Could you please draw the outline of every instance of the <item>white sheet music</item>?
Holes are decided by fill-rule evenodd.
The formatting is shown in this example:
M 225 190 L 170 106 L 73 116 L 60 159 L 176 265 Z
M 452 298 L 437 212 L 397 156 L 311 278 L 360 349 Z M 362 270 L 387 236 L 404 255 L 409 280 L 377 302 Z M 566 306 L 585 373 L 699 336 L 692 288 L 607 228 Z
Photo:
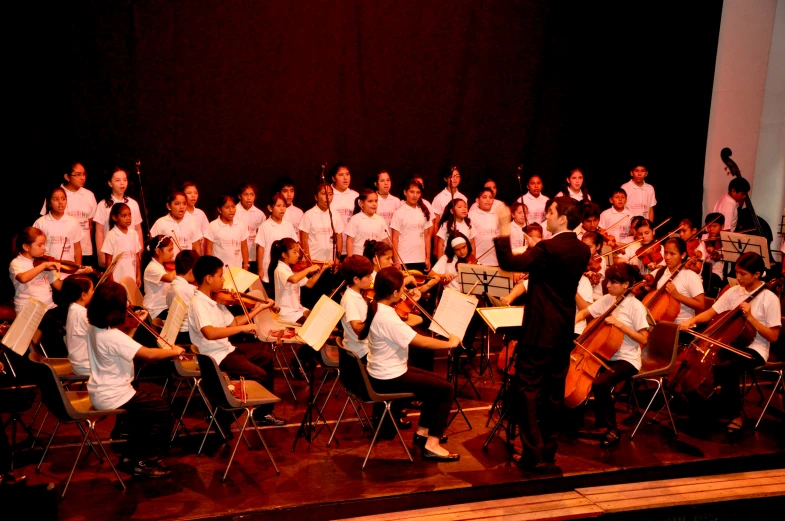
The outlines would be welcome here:
M 2 339 L 1 343 L 22 357 L 29 347 L 33 336 L 47 310 L 46 305 L 31 297 L 25 304 Z
M 169 309 L 166 320 L 162 329 L 161 335 L 169 344 L 157 338 L 158 346 L 163 349 L 170 349 L 170 345 L 174 345 L 187 313 L 187 307 L 180 296 L 175 296 Z
M 298 336 L 302 341 L 318 351 L 322 347 L 345 312 L 344 308 L 325 295 L 322 296 L 308 316 L 305 322 L 298 332 Z
M 438 306 L 434 314 L 434 318 L 428 329 L 449 339 L 449 334 L 453 334 L 462 338 L 465 334 L 478 303 L 477 298 L 473 296 L 464 294 L 449 288 L 445 288 Z
M 522 324 L 524 310 L 524 306 L 510 306 L 506 307 L 502 307 L 480 308 L 477 310 L 480 315 L 495 333 L 498 328 L 509 327 L 520 327 Z
M 259 280 L 259 276 L 248 271 L 237 267 L 232 267 L 228 270 L 232 273 L 224 273 L 224 282 L 223 289 L 231 291 L 234 291 L 234 285 L 232 281 L 232 276 L 237 286 L 237 291 L 243 293 L 247 291 L 255 281 Z

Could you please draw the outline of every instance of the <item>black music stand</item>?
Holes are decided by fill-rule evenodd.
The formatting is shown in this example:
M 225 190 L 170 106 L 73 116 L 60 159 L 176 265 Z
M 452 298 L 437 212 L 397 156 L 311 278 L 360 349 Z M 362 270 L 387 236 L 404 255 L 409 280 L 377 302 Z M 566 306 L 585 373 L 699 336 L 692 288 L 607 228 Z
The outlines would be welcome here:
M 726 231 L 720 231 L 722 256 L 723 260 L 727 266 L 735 264 L 739 256 L 744 253 L 750 251 L 759 254 L 762 258 L 767 269 L 771 267 L 770 262 L 770 254 L 768 242 L 765 237 L 744 234 Z

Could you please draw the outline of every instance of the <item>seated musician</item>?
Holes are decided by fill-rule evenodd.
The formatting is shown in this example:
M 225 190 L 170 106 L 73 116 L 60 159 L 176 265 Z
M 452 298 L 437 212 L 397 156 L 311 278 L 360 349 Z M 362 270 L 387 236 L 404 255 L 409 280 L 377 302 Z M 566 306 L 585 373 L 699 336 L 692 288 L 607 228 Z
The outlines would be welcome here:
M 735 266 L 738 285 L 731 288 L 718 298 L 711 308 L 696 316 L 680 323 L 681 330 L 687 330 L 698 324 L 708 322 L 719 314 L 739 308 L 746 320 L 755 330 L 755 336 L 750 346 L 738 348 L 752 358 L 747 358 L 723 349 L 718 352 L 722 363 L 715 365 L 714 382 L 720 389 L 721 404 L 723 415 L 731 419 L 727 426 L 728 434 L 739 432 L 742 427 L 742 397 L 739 385 L 740 376 L 746 371 L 764 365 L 768 359 L 770 344 L 777 341 L 781 327 L 781 311 L 780 302 L 776 295 L 767 289 L 760 290 L 750 302 L 745 302 L 749 295 L 763 285 L 761 278 L 765 273 L 764 261 L 756 252 L 744 252 L 738 259 Z
M 606 429 L 600 446 L 608 448 L 619 444 L 621 434 L 617 426 L 612 390 L 615 385 L 626 380 L 639 371 L 641 367 L 641 349 L 648 341 L 647 309 L 632 294 L 628 294 L 604 322 L 619 329 L 624 333 L 622 344 L 607 364 L 609 369 L 602 368 L 592 386 L 595 402 L 595 427 Z M 616 298 L 624 294 L 629 287 L 640 279 L 639 271 L 633 266 L 622 264 L 615 264 L 607 269 L 605 275 L 608 282 L 608 294 L 597 300 L 586 308 L 576 313 L 576 323 L 589 318 L 602 316 L 613 304 Z
M 96 410 L 123 409 L 127 412 L 117 418 L 114 432 L 128 432 L 128 439 L 123 452 L 121 467 L 134 475 L 154 478 L 167 477 L 172 471 L 161 462 L 174 421 L 170 407 L 158 394 L 135 389 L 132 383 L 134 376 L 133 359 L 138 358 L 149 360 L 158 360 L 177 357 L 184 352 L 180 346 L 170 350 L 143 347 L 117 327 L 124 325 L 127 311 L 126 288 L 108 279 L 96 289 L 87 310 L 87 318 L 91 327 L 87 338 L 90 370 L 90 378 L 87 385 L 90 400 Z
M 418 426 L 414 438 L 414 444 L 423 447 L 423 459 L 439 461 L 457 461 L 461 456 L 449 452 L 440 445 L 447 420 L 454 397 L 453 387 L 445 379 L 430 372 L 407 366 L 409 345 L 432 350 L 453 348 L 459 345 L 460 338 L 451 334 L 449 340 L 440 340 L 418 334 L 400 319 L 391 306 L 400 300 L 405 293 L 403 274 L 392 266 L 378 272 L 374 286 L 375 300 L 369 304 L 365 326 L 358 336 L 360 340 L 369 339 L 368 372 L 373 389 L 380 393 L 412 392 L 416 399 L 423 402 Z M 397 400 L 392 407 L 398 409 L 402 406 Z
M 706 249 L 703 243 L 697 235 L 698 231 L 691 218 L 685 218 L 680 221 L 678 232 L 680 238 L 686 242 L 688 255 L 695 261 L 689 265 L 689 269 L 701 275 L 704 263 L 707 258 L 707 254 Z
M 246 316 L 234 317 L 228 309 L 214 300 L 213 293 L 220 291 L 224 285 L 224 266 L 222 260 L 212 256 L 202 256 L 196 262 L 193 271 L 198 287 L 188 307 L 188 322 L 190 341 L 198 348 L 200 353 L 211 356 L 222 370 L 234 378 L 244 377 L 258 382 L 272 393 L 274 389 L 272 357 L 263 351 L 260 342 L 234 346 L 228 338 L 241 333 L 256 334 L 256 325 L 248 322 Z M 258 424 L 277 426 L 284 425 L 285 421 L 275 416 L 272 405 L 258 407 L 254 412 L 254 419 Z M 269 300 L 266 304 L 259 303 L 252 309 L 248 311 L 248 316 L 251 320 L 262 310 L 272 306 Z M 221 421 L 226 427 L 230 423 Z M 223 429 L 226 434 L 229 429 Z
M 680 303 L 680 310 L 678 316 L 672 321 L 678 324 L 693 317 L 696 311 L 700 312 L 705 309 L 704 291 L 700 277 L 693 271 L 688 268 L 689 264 L 682 269 L 670 280 L 674 271 L 687 259 L 687 245 L 681 238 L 670 238 L 664 244 L 664 257 L 665 267 L 655 271 L 651 291 L 655 291 L 665 286 L 668 294 Z
M 341 300 L 341 306 L 346 310 L 341 319 L 344 333 L 343 337 L 344 347 L 356 354 L 365 362 L 368 352 L 368 340 L 359 340 L 358 335 L 364 328 L 367 314 L 367 303 L 362 294 L 363 290 L 370 288 L 372 284 L 371 276 L 374 272 L 372 263 L 365 257 L 357 255 L 349 255 L 341 265 L 341 273 L 348 286 Z
M 725 264 L 722 255 L 722 245 L 721 232 L 724 228 L 725 224 L 725 219 L 723 215 L 719 213 L 710 213 L 705 217 L 706 232 L 701 238 L 706 254 L 706 260 L 702 274 L 706 295 L 712 298 L 716 298 L 720 290 L 724 285 L 725 276 L 724 271 Z
M 643 275 L 653 272 L 662 265 L 662 256 L 663 250 L 661 244 L 655 244 L 654 224 L 649 220 L 644 218 L 637 221 L 634 226 L 635 234 L 635 242 L 631 243 L 618 259 L 628 263 L 638 268 Z
M 196 290 L 193 269 L 200 255 L 194 250 L 184 250 L 179 252 L 175 260 L 175 271 L 176 275 L 174 279 L 170 284 L 166 291 L 166 301 L 167 309 L 170 308 L 176 296 L 181 298 L 187 308 Z M 190 337 L 188 331 L 188 321 L 186 317 L 180 329 L 174 344 L 181 345 L 190 344 Z

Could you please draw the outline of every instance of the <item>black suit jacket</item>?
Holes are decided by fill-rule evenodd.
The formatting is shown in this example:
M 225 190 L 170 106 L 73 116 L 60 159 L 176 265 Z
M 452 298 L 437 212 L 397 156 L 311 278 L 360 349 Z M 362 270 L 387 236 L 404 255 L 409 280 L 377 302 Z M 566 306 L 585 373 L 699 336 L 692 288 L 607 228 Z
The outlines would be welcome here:
M 520 338 L 520 342 L 525 345 L 546 348 L 562 347 L 572 348 L 576 304 L 575 297 L 580 278 L 586 269 L 590 258 L 590 248 L 578 239 L 575 233 L 570 231 L 561 233 L 550 239 L 539 241 L 535 247 L 520 255 L 512 254 L 509 237 L 502 237 L 495 239 L 497 256 L 500 267 L 508 271 L 529 273 L 529 283 L 528 288 L 529 302 L 525 309 Z

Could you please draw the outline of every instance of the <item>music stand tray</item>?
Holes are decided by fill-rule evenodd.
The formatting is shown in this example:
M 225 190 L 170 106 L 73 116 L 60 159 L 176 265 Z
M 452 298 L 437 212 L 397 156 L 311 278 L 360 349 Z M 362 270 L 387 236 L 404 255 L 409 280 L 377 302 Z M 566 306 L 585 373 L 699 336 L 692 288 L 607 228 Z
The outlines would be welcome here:
M 767 269 L 770 268 L 770 255 L 768 242 L 765 237 L 744 234 L 726 231 L 721 231 L 722 257 L 724 262 L 731 263 L 735 263 L 740 255 L 748 251 L 755 252 L 761 256 Z

